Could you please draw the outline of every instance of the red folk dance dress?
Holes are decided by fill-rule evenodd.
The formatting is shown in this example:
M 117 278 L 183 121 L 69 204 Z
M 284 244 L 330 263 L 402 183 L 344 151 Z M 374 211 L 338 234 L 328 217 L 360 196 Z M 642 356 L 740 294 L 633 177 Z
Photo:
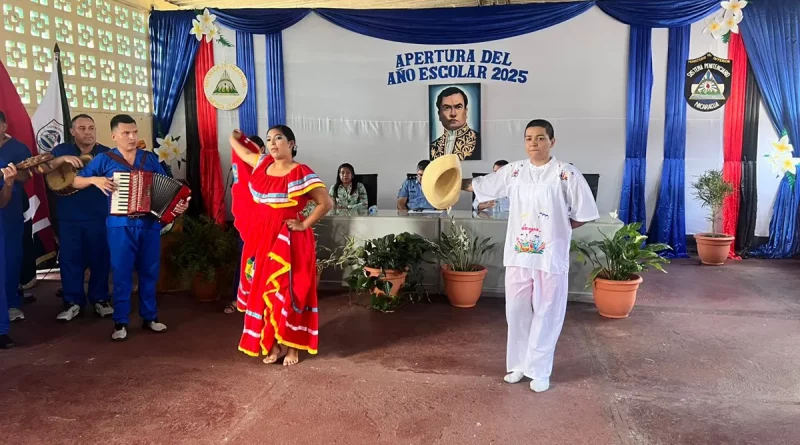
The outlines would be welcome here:
M 253 213 L 258 211 L 259 204 L 253 200 L 249 187 L 253 167 L 244 161 L 232 150 L 232 162 L 233 184 L 231 188 L 231 210 L 234 217 L 234 224 L 243 242 L 241 265 L 240 269 L 239 286 L 237 292 L 237 307 L 240 311 L 244 311 L 250 291 L 250 282 L 247 278 L 247 258 L 251 257 L 247 254 L 250 224 L 256 218 L 250 217 Z M 242 142 L 253 154 L 258 154 L 258 147 L 247 138 L 243 138 Z
M 275 342 L 316 355 L 318 346 L 318 311 L 317 302 L 315 237 L 311 229 L 300 232 L 290 231 L 285 221 L 291 219 L 303 219 L 301 212 L 310 199 L 307 192 L 325 185 L 307 165 L 300 164 L 283 177 L 270 176 L 266 172 L 273 159 L 268 155 L 262 155 L 254 169 L 250 181 L 250 191 L 253 199 L 257 204 L 254 211 L 245 216 L 249 225 L 247 242 L 250 246 L 243 267 L 247 268 L 251 289 L 244 306 L 239 309 L 245 312 L 244 328 L 239 345 L 239 350 L 251 356 L 267 355 Z

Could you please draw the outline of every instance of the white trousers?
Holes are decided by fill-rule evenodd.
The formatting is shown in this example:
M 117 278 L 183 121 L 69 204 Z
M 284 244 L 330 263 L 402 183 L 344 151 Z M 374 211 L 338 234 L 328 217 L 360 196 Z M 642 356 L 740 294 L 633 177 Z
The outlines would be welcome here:
M 552 371 L 555 348 L 563 325 L 566 310 L 568 287 L 568 274 L 554 274 L 529 268 L 515 267 L 507 267 L 505 273 L 506 314 L 508 326 L 507 353 L 507 372 L 522 371 L 526 377 L 537 380 L 549 379 Z

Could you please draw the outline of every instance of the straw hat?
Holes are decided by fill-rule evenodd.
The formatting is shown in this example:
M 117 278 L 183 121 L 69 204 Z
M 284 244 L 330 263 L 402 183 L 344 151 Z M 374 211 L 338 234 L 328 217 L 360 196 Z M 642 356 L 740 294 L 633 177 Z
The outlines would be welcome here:
M 457 154 L 449 154 L 437 158 L 429 164 L 425 170 L 421 183 L 423 193 L 432 206 L 438 209 L 447 209 L 453 206 L 459 199 L 462 179 L 461 162 Z

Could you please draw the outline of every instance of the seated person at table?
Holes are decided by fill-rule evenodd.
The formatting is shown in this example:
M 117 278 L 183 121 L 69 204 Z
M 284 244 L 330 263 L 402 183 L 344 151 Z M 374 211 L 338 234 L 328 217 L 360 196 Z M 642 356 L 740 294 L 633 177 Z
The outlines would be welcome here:
M 434 210 L 434 208 L 428 201 L 422 192 L 421 181 L 424 171 L 431 162 L 427 160 L 422 160 L 417 165 L 417 176 L 413 179 L 406 179 L 398 193 L 397 206 L 398 210 Z
M 495 200 L 478 203 L 477 197 L 473 202 L 473 209 L 478 211 L 495 212 L 508 212 L 508 198 L 502 198 Z M 496 172 L 509 163 L 505 160 L 499 160 L 494 163 L 492 170 Z
M 354 168 L 349 163 L 345 163 L 339 166 L 336 182 L 329 190 L 329 194 L 334 202 L 334 210 L 350 210 L 358 212 L 366 212 L 368 208 L 368 203 L 367 192 L 365 186 L 355 178 Z

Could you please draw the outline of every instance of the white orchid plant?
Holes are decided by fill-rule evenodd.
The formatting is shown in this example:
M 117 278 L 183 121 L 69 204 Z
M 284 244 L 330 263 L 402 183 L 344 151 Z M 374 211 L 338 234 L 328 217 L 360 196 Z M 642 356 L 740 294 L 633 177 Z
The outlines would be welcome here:
M 777 177 L 787 176 L 787 180 L 792 188 L 795 184 L 797 175 L 797 167 L 800 162 L 800 158 L 793 156 L 793 146 L 790 142 L 786 130 L 784 130 L 779 141 L 772 143 L 773 147 L 773 151 L 765 156 L 769 159 L 769 162 L 773 172 L 777 174 Z
M 185 148 L 181 147 L 177 142 L 180 140 L 181 136 L 174 137 L 168 134 L 161 138 L 157 138 L 156 141 L 160 145 L 153 150 L 158 157 L 159 162 L 163 162 L 169 165 L 174 161 L 177 161 L 178 168 L 181 169 L 181 163 L 186 161 L 183 156 L 185 152 Z
M 720 39 L 727 44 L 731 33 L 739 34 L 739 24 L 743 18 L 743 14 L 742 10 L 747 6 L 748 1 L 742 0 L 731 0 L 729 1 L 722 1 L 720 4 L 722 9 L 712 17 L 706 19 L 706 27 L 703 32 L 705 35 L 710 34 L 716 39 Z
M 206 42 L 218 42 L 227 47 L 234 47 L 220 32 L 220 28 L 215 24 L 216 16 L 210 13 L 207 8 L 200 14 L 198 14 L 192 22 L 192 29 L 188 32 L 192 35 L 194 35 L 199 42 L 205 35 Z

